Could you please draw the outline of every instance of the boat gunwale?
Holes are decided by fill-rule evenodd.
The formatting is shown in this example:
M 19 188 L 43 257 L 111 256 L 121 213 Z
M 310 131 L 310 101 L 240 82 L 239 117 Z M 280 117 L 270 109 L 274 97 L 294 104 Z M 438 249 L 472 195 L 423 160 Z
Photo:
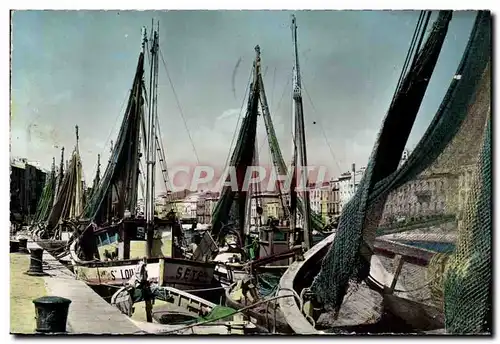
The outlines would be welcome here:
M 92 268 L 107 267 L 115 266 L 136 265 L 140 262 L 145 260 L 143 258 L 129 259 L 124 260 L 100 261 L 84 261 L 79 259 L 75 251 L 76 242 L 73 242 L 70 248 L 70 255 L 74 266 L 80 266 Z M 176 264 L 185 262 L 187 264 L 198 267 L 204 267 L 215 268 L 217 264 L 213 262 L 201 262 L 179 258 L 165 257 L 155 257 L 153 258 L 146 258 L 146 264 L 154 263 L 158 263 L 163 260 L 167 263 L 176 263 Z
M 237 286 L 238 282 L 235 282 L 225 289 L 225 298 L 226 306 L 239 310 L 250 305 L 245 305 L 231 298 L 231 294 L 235 287 Z M 270 313 L 274 313 L 270 307 L 267 311 L 267 315 L 262 313 L 257 312 L 255 309 L 249 309 L 244 312 L 251 318 L 254 318 L 257 322 L 264 323 L 262 324 L 256 324 L 260 326 L 264 326 L 263 324 L 266 324 L 266 317 L 269 321 L 269 326 L 271 323 L 271 317 L 274 316 Z M 290 326 L 284 318 L 280 319 L 276 318 L 275 323 L 276 329 L 281 326 L 280 332 L 290 333 L 294 332 Z M 288 328 L 285 332 L 285 328 Z M 279 312 L 279 310 L 276 311 Z
M 79 261 L 75 262 L 75 266 L 80 266 L 92 268 L 108 267 L 117 266 L 133 265 L 135 266 L 144 260 L 141 257 L 136 259 L 119 260 L 103 261 Z M 146 264 L 152 264 L 159 263 L 161 259 L 168 263 L 176 263 L 174 264 L 185 263 L 197 267 L 211 267 L 215 268 L 216 264 L 211 262 L 200 262 L 178 258 L 164 257 L 156 257 L 152 258 L 146 258 Z
M 307 320 L 302 312 L 299 308 L 293 293 L 289 290 L 294 290 L 294 280 L 301 271 L 309 265 L 318 263 L 315 258 L 320 251 L 325 251 L 329 248 L 333 241 L 336 233 L 333 233 L 315 245 L 308 251 L 304 255 L 304 261 L 294 261 L 285 272 L 281 278 L 279 284 L 278 294 L 281 298 L 278 299 L 278 303 L 285 320 L 294 332 L 300 334 L 320 334 L 323 332 L 317 330 Z

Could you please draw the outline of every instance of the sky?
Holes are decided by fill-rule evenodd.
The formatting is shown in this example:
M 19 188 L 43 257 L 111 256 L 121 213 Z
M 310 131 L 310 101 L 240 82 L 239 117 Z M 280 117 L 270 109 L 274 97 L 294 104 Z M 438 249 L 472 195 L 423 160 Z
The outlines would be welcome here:
M 351 163 L 365 167 L 393 95 L 420 11 L 77 11 L 15 11 L 12 15 L 11 96 L 11 155 L 39 162 L 42 167 L 49 169 L 54 156 L 59 163 L 60 147 L 65 146 L 67 158 L 75 145 L 75 125 L 79 125 L 80 141 L 79 145 L 86 183 L 91 183 L 96 171 L 97 154 L 101 154 L 101 175 L 109 158 L 110 141 L 116 139 L 125 109 L 125 102 L 131 87 L 140 50 L 142 26 L 150 27 L 152 18 L 160 21 L 160 48 L 166 67 L 159 61 L 158 110 L 163 142 L 169 168 L 182 164 L 208 164 L 222 169 L 228 157 L 242 107 L 246 107 L 245 92 L 255 55 L 254 46 L 260 45 L 265 87 L 275 129 L 285 160 L 291 160 L 292 83 L 293 56 L 290 17 L 293 12 L 297 19 L 299 59 L 303 84 L 303 96 L 308 164 L 326 166 L 332 178 L 350 169 Z M 453 16 L 445 42 L 410 138 L 408 148 L 415 146 L 436 112 L 453 77 L 466 45 L 475 17 L 474 11 L 456 11 Z M 263 121 L 260 116 L 258 134 L 260 163 L 271 164 Z M 162 184 L 159 172 L 156 179 L 160 189 Z M 436 16 L 434 11 L 428 30 Z

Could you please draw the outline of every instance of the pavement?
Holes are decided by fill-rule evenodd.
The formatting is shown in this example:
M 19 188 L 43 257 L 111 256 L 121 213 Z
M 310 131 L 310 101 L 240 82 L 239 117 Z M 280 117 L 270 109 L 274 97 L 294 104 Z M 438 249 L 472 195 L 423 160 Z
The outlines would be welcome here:
M 22 255 L 15 253 L 11 254 L 11 334 L 27 334 L 35 332 L 34 307 L 31 300 L 46 295 L 63 297 L 71 300 L 68 317 L 67 326 L 67 334 L 138 334 L 144 332 L 133 323 L 131 319 L 124 315 L 117 309 L 104 300 L 82 281 L 76 280 L 72 272 L 44 250 L 43 257 L 43 269 L 47 276 L 35 277 L 27 276 L 18 272 L 29 268 L 30 254 Z M 21 325 L 12 326 L 12 319 L 18 316 L 15 312 L 20 312 L 24 319 Z M 29 290 L 33 289 L 31 285 L 26 287 L 26 277 L 30 277 L 29 282 L 37 288 L 33 291 L 20 295 L 19 291 L 24 289 Z M 28 242 L 28 249 L 39 247 L 35 242 Z M 15 303 L 22 303 L 23 310 L 19 311 Z M 28 303 L 31 303 L 31 312 L 29 308 Z M 12 259 L 13 255 L 17 259 Z M 25 280 L 20 279 L 25 276 Z
M 30 276 L 24 274 L 29 267 L 30 254 L 10 253 L 10 278 L 11 282 L 10 289 L 10 333 L 33 333 L 36 327 L 35 310 L 32 300 L 46 295 L 45 283 L 42 278 Z

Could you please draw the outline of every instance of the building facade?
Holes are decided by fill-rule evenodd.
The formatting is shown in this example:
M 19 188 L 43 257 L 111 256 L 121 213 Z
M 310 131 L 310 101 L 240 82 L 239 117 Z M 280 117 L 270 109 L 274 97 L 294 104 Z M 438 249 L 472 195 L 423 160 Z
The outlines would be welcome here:
M 282 220 L 284 217 L 284 212 L 281 200 L 279 194 L 270 192 L 260 192 L 255 194 L 254 194 L 251 200 L 250 221 L 250 226 L 255 226 L 259 225 L 259 217 L 264 225 L 270 217 Z M 259 205 L 262 209 L 262 215 L 258 215 L 257 208 Z
M 219 197 L 219 193 L 215 192 L 205 192 L 200 195 L 198 199 L 196 212 L 197 216 L 197 222 L 201 224 L 207 224 L 207 225 L 212 223 L 212 214 L 218 201 Z
M 199 219 L 200 217 L 199 211 L 197 210 L 198 204 L 205 198 L 201 192 L 189 194 L 184 198 L 171 201 L 172 209 L 180 220 L 184 220 L 195 221 Z
M 389 224 L 398 221 L 418 221 L 419 219 L 431 216 L 454 214 L 456 207 L 456 195 L 458 176 L 454 174 L 442 172 L 444 173 L 438 173 L 424 174 L 415 179 L 408 182 L 389 194 L 387 198 L 382 219 L 380 224 Z
M 338 179 L 334 179 L 330 181 L 331 193 L 331 197 L 329 207 L 329 214 L 333 219 L 339 216 L 341 211 L 340 200 L 339 180 Z
M 311 184 L 310 187 L 311 188 L 309 193 L 311 210 L 317 214 L 319 214 L 324 222 L 329 222 L 330 216 L 332 215 L 331 211 L 333 199 L 331 183 L 329 182 L 324 182 L 321 184 Z
M 338 185 L 338 189 L 339 201 L 338 201 L 340 213 L 356 192 L 358 188 L 360 182 L 364 174 L 366 168 L 364 166 L 358 170 L 355 169 L 355 165 L 353 163 L 353 171 L 349 172 L 342 173 L 339 177 L 337 181 Z
M 48 172 L 43 170 L 35 163 L 29 162 L 25 159 L 13 159 L 11 162 L 10 189 L 10 207 L 11 217 L 15 218 L 22 221 L 29 221 L 36 212 L 37 206 L 43 191 L 47 173 Z

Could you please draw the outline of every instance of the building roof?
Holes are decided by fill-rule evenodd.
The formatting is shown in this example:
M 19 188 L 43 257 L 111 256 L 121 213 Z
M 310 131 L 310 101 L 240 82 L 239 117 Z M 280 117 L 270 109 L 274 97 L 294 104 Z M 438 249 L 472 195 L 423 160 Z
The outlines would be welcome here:
M 13 157 L 11 157 L 11 162 L 10 160 L 11 167 L 19 168 L 21 169 L 25 169 L 27 165 L 28 165 L 32 166 L 41 171 L 45 173 L 49 173 L 51 171 L 41 167 L 40 163 L 36 161 L 32 161 L 25 158 Z
M 351 174 L 349 173 L 344 173 L 340 176 L 339 176 L 338 180 L 340 181 L 344 180 L 349 179 L 351 178 Z
M 21 169 L 25 169 L 25 163 L 22 163 L 18 161 L 13 161 L 15 162 L 11 162 L 11 167 L 19 168 Z

